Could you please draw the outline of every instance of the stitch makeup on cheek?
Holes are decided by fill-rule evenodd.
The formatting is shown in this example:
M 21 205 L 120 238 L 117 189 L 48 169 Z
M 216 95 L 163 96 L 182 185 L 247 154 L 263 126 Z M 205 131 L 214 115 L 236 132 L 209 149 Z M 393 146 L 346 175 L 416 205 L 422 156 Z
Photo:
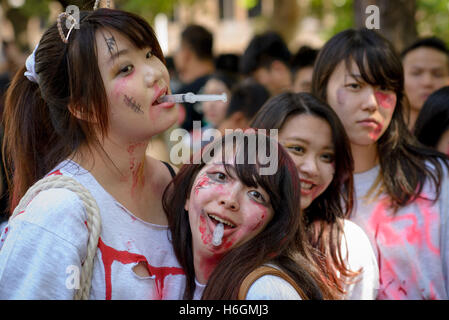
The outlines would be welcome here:
M 140 104 L 136 102 L 136 101 L 134 98 L 130 97 L 125 94 L 124 97 L 124 101 L 127 106 L 130 107 L 133 111 L 137 113 L 142 114 L 144 113 L 142 109 Z

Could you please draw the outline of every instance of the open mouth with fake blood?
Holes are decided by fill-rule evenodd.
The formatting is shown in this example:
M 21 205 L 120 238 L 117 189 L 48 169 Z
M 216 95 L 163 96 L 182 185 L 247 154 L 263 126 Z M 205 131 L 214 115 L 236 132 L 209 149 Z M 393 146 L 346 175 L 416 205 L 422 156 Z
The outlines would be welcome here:
M 203 210 L 202 214 L 205 222 L 207 226 L 208 233 L 209 235 L 205 237 L 203 234 L 203 241 L 208 241 L 203 243 L 208 244 L 206 243 L 212 244 L 212 248 L 228 248 L 233 244 L 230 242 L 228 237 L 232 234 L 238 229 L 236 223 L 229 219 L 225 218 L 221 215 L 219 216 L 215 213 L 210 213 Z M 218 246 L 212 242 L 214 233 L 218 227 L 219 224 L 221 224 L 223 228 L 222 231 L 222 238 L 221 236 L 222 241 Z
M 300 182 L 301 194 L 304 195 L 309 195 L 311 194 L 317 189 L 318 185 L 313 182 L 312 181 L 300 178 Z
M 215 226 L 219 223 L 223 223 L 225 230 L 228 229 L 232 229 L 236 228 L 236 224 L 231 221 L 218 216 L 214 214 L 206 213 L 208 214 L 206 214 L 209 219 Z

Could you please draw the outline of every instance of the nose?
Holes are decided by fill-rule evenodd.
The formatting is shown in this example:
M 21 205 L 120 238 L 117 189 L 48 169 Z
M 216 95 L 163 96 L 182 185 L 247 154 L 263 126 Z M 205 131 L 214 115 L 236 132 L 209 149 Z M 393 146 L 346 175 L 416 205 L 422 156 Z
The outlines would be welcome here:
M 366 98 L 363 104 L 363 105 L 362 109 L 370 112 L 371 113 L 372 113 L 377 110 L 378 106 L 378 102 L 377 99 L 375 95 L 375 88 L 371 86 L 368 86 L 366 90 L 367 90 Z
M 233 188 L 224 193 L 220 195 L 219 200 L 219 205 L 223 206 L 228 210 L 234 211 L 238 211 L 240 207 L 238 197 L 240 190 L 237 186 L 234 186 Z
M 422 77 L 422 85 L 426 87 L 430 87 L 433 86 L 433 77 L 430 72 L 425 72 Z
M 303 161 L 299 164 L 298 169 L 299 173 L 308 177 L 313 177 L 317 175 L 318 175 L 318 168 L 315 156 L 313 155 L 307 155 L 303 157 Z
M 151 87 L 156 83 L 157 83 L 162 79 L 163 73 L 160 69 L 150 65 L 148 65 L 144 70 L 144 82 L 147 87 Z

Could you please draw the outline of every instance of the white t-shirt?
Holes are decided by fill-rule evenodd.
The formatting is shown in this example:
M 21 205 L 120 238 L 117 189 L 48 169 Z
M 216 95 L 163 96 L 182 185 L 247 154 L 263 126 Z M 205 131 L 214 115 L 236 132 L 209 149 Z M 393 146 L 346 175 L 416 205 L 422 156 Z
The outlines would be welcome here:
M 24 211 L 10 221 L 0 237 L 0 299 L 73 299 L 76 282 L 76 276 L 87 254 L 88 231 L 85 223 L 86 216 L 82 202 L 76 194 L 66 189 L 56 188 L 40 192 L 29 204 Z M 90 299 L 181 299 L 185 288 L 185 276 L 176 258 L 170 241 L 168 227 L 148 223 L 136 217 L 106 192 L 90 173 L 72 161 L 64 161 L 53 170 L 51 174 L 62 174 L 74 178 L 90 191 L 100 208 L 101 220 L 101 232 L 94 264 Z M 149 276 L 141 277 L 132 269 L 139 264 L 147 268 Z
M 349 300 L 372 300 L 376 298 L 379 285 L 379 271 L 376 258 L 373 249 L 365 232 L 358 226 L 354 223 L 348 220 L 344 220 L 344 235 L 341 244 L 341 249 L 342 257 L 346 257 L 346 261 L 348 268 L 352 271 L 361 271 L 355 279 L 351 279 L 351 283 L 345 287 L 346 293 L 344 299 Z
M 448 299 L 449 279 L 449 233 L 448 229 L 449 217 L 449 182 L 446 171 L 442 183 L 440 197 L 436 203 L 425 199 L 419 198 L 408 205 L 400 208 L 395 215 L 388 207 L 388 199 L 386 195 L 382 195 L 375 201 L 368 202 L 364 198 L 379 173 L 381 167 L 377 166 L 368 171 L 354 175 L 357 205 L 351 218 L 358 225 L 366 232 L 375 252 L 379 268 L 379 291 L 377 299 Z M 432 199 L 435 197 L 435 188 L 430 183 L 426 183 L 423 188 L 422 196 Z
M 253 282 L 249 289 L 247 293 L 246 300 L 301 300 L 300 296 L 294 287 L 287 281 L 280 277 L 273 275 L 264 275 Z M 202 284 L 195 280 L 196 287 L 193 299 L 196 300 L 200 300 L 206 286 L 205 284 Z M 270 263 L 269 266 L 276 267 Z

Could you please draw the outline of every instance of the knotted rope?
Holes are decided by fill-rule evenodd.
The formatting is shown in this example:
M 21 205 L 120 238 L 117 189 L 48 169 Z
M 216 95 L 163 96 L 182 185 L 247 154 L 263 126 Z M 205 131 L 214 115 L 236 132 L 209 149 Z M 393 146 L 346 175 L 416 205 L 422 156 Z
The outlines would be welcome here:
M 81 270 L 80 279 L 80 289 L 75 292 L 75 300 L 85 300 L 89 299 L 91 284 L 94 260 L 97 251 L 97 247 L 101 229 L 101 220 L 100 211 L 95 200 L 87 189 L 74 179 L 63 175 L 50 175 L 36 182 L 24 195 L 15 209 L 10 219 L 12 219 L 25 209 L 26 207 L 37 194 L 42 191 L 53 188 L 60 188 L 67 189 L 77 194 L 84 204 L 87 216 L 87 226 L 89 233 L 87 248 L 87 255 Z

